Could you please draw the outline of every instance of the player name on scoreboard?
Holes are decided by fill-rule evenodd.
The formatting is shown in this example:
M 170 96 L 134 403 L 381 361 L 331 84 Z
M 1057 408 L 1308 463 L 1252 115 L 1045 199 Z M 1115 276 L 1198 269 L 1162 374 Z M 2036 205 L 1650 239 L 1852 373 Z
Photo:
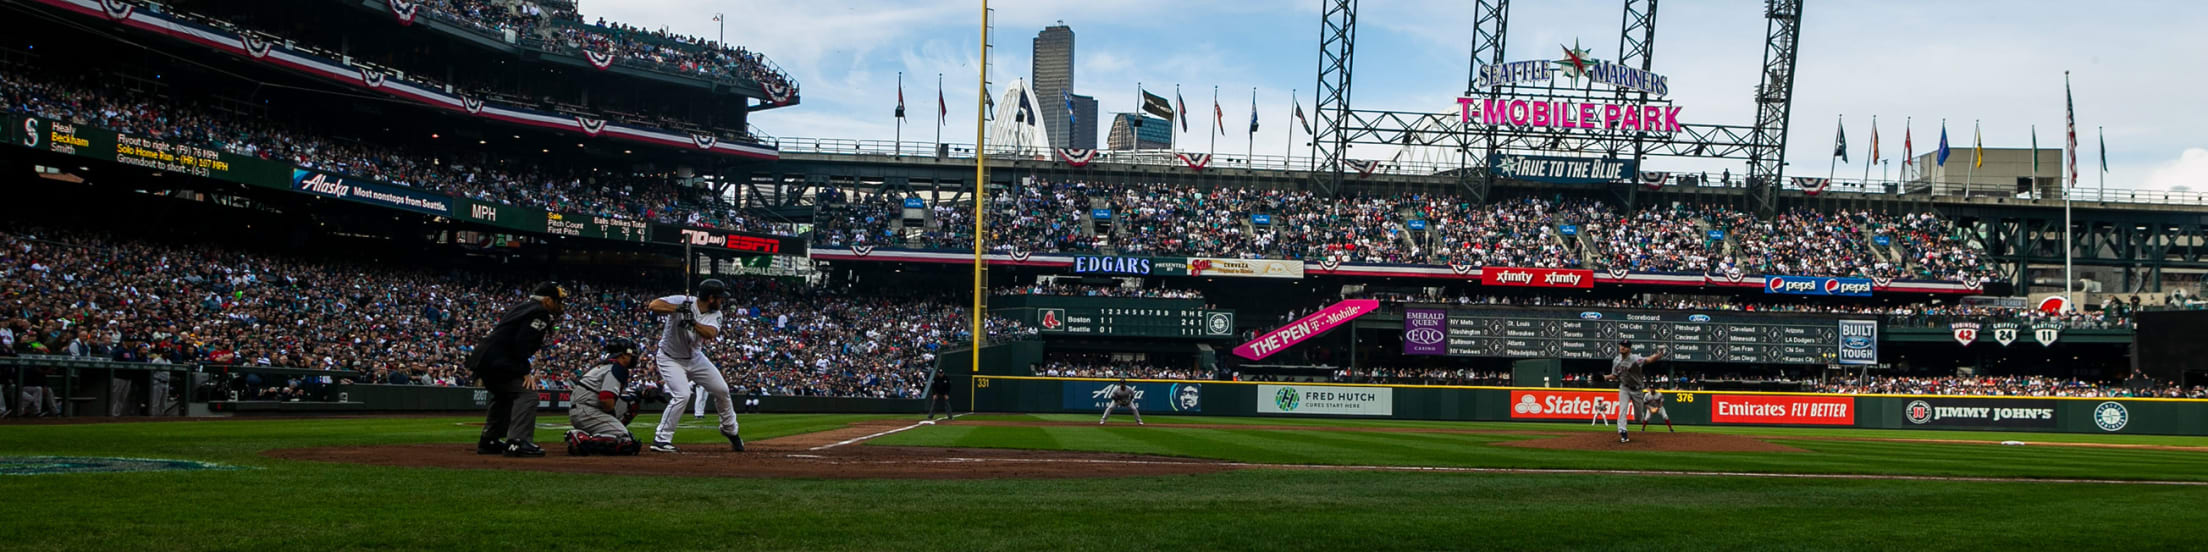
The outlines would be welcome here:
M 1430 332 L 1414 336 L 1420 339 L 1444 338 L 1444 346 L 1423 348 L 1424 353 L 1482 357 L 1604 359 L 1614 356 L 1618 340 L 1633 340 L 1639 354 L 1649 354 L 1659 347 L 1671 350 L 1666 359 L 1693 362 L 1824 364 L 1838 362 L 1843 348 L 1850 347 L 1841 329 L 1844 325 L 1866 323 L 1811 315 L 1767 315 L 1727 312 L 1649 311 L 1614 309 L 1589 309 L 1475 308 L 1447 310 L 1440 336 Z M 1413 330 L 1405 332 L 1407 345 L 1414 340 Z M 1853 347 L 1876 346 L 1858 339 Z

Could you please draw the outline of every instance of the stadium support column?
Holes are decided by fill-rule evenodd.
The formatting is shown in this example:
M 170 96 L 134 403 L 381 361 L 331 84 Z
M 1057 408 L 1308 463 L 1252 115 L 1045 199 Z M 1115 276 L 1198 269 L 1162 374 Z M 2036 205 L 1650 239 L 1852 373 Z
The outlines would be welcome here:
M 1504 61 L 1505 38 L 1507 33 L 1508 0 L 1479 0 L 1475 3 L 1474 34 L 1468 70 L 1468 81 L 1465 95 L 1470 98 L 1482 93 L 1477 87 L 1479 68 L 1483 64 L 1500 66 Z M 1490 160 L 1500 149 L 1499 139 L 1494 127 L 1487 127 L 1484 132 L 1475 135 L 1469 122 L 1463 122 L 1459 142 L 1460 155 L 1468 157 L 1479 151 L 1482 155 L 1472 162 L 1460 159 L 1460 166 L 1479 166 L 1481 175 L 1467 179 L 1466 171 L 1460 170 L 1460 182 L 1464 182 L 1475 201 L 1484 203 L 1495 182 L 1495 173 L 1488 168 Z M 1502 86 L 1493 84 L 1485 90 L 1485 97 L 1500 99 Z
M 1313 139 L 1313 157 L 1318 163 L 1312 174 L 1312 179 L 1319 189 L 1330 195 L 1340 192 L 1343 176 L 1342 167 L 1349 145 L 1348 134 L 1344 126 L 1348 123 L 1351 94 L 1353 49 L 1357 0 L 1326 0 L 1322 10 L 1322 23 L 1314 114 L 1317 119 Z
M 1655 37 L 1658 0 L 1627 0 L 1624 4 L 1621 26 L 1620 50 L 1615 65 L 1638 68 L 1643 71 L 1653 71 L 1653 45 Z M 1635 167 L 1639 167 L 1646 154 L 1645 133 L 1621 128 L 1620 132 L 1630 139 L 1632 144 L 1630 154 Z M 1620 104 L 1645 104 L 1649 94 L 1618 87 L 1617 98 Z M 1628 199 L 1639 193 L 1638 175 L 1625 175 L 1628 182 Z M 1628 200 L 1629 208 L 1638 202 Z
M 1756 91 L 1757 119 L 1750 138 L 1749 191 L 1751 206 L 1762 216 L 1770 216 L 1778 212 L 1777 200 L 1785 164 L 1784 160 L 1796 66 L 1803 0 L 1766 0 L 1767 38 L 1762 71 Z

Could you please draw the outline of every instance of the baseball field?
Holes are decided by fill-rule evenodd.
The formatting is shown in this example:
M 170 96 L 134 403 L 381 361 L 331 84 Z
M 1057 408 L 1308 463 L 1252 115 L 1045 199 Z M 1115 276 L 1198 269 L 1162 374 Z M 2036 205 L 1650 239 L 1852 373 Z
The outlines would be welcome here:
M 1445 549 L 2186 549 L 2200 547 L 2199 522 L 2208 513 L 2208 438 L 2154 436 L 1693 427 L 1617 443 L 1613 432 L 1583 424 L 1478 423 L 1151 416 L 1144 427 L 1118 417 L 1103 427 L 1083 415 L 975 415 L 947 424 L 917 425 L 908 417 L 841 415 L 749 415 L 742 420 L 752 451 L 732 454 L 707 422 L 684 421 L 681 455 L 514 459 L 471 454 L 478 417 L 373 417 L 0 425 L 0 548 L 49 550 L 348 549 L 844 550 Z M 547 416 L 538 437 L 556 445 L 560 420 Z

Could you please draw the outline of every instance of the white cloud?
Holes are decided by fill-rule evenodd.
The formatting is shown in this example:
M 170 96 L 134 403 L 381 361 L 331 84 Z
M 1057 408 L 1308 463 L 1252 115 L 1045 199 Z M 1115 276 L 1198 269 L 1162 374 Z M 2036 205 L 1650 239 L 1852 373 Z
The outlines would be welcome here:
M 2208 148 L 2192 147 L 2184 150 L 2177 159 L 2155 167 L 2148 172 L 2141 188 L 2157 190 L 2176 190 L 2180 189 L 2197 190 L 2208 188 Z M 2090 169 L 2080 166 L 2081 173 Z

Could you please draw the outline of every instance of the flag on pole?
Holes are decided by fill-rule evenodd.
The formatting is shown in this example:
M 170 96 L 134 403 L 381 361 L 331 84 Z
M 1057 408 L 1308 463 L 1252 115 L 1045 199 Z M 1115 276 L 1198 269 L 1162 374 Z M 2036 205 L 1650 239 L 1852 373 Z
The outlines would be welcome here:
M 1215 126 L 1219 135 L 1224 135 L 1223 120 L 1223 112 L 1215 96 L 1214 106 L 1215 122 Z
M 2100 169 L 2102 173 L 2108 173 L 2108 163 L 2106 155 L 2105 134 L 2105 129 L 2101 129 L 2099 136 L 2099 145 Z
M 2036 124 L 2031 125 L 2032 162 L 2033 170 L 2035 177 L 2041 171 L 2041 165 L 2039 157 L 2036 136 Z
M 1142 100 L 1142 111 L 1166 120 L 1170 123 L 1176 118 L 1171 105 L 1162 97 L 1141 90 Z M 1135 118 L 1139 121 L 1140 117 Z
M 1180 124 L 1182 128 L 1182 132 L 1188 132 L 1187 120 L 1188 110 L 1185 104 L 1185 100 L 1176 88 L 1176 104 L 1180 118 Z
M 1982 147 L 1982 134 L 1978 122 L 1974 120 L 1974 135 L 1973 168 L 1982 168 L 1983 164 Z
M 2076 165 L 2077 144 L 2074 111 L 2074 104 L 2068 80 L 2068 72 L 2065 76 L 2066 147 L 2067 167 L 2071 186 L 2076 186 L 2078 177 Z
M 1911 167 L 1913 163 L 1913 136 L 1908 124 L 1905 121 L 1905 137 L 1904 164 L 1905 168 Z
M 1943 119 L 1937 153 L 1937 157 L 1936 161 L 1938 166 L 1943 167 L 1945 162 L 1950 156 L 1951 152 Z
M 1836 125 L 1836 143 L 1833 155 L 1844 162 L 1848 161 L 1847 147 L 1843 123 Z
M 1250 115 L 1249 134 L 1254 136 L 1254 133 L 1259 130 L 1258 109 L 1253 91 L 1252 107 Z
M 1069 91 L 1062 90 L 1061 93 L 1063 104 L 1068 112 L 1069 120 L 1069 128 L 1078 126 L 1078 118 L 1075 109 L 1075 105 Z
M 939 109 L 939 126 L 943 124 L 947 115 L 947 103 L 943 94 L 941 87 L 939 82 L 939 95 L 938 99 Z
M 1870 162 L 1874 164 L 1879 163 L 1879 137 L 1876 124 L 1876 119 L 1874 115 L 1872 133 L 1870 143 Z
M 1300 98 L 1294 102 L 1294 118 L 1307 134 L 1312 134 L 1313 130 L 1300 106 Z
M 905 100 L 902 92 L 901 79 L 897 87 L 897 103 L 895 111 L 895 118 L 902 119 L 906 118 Z

